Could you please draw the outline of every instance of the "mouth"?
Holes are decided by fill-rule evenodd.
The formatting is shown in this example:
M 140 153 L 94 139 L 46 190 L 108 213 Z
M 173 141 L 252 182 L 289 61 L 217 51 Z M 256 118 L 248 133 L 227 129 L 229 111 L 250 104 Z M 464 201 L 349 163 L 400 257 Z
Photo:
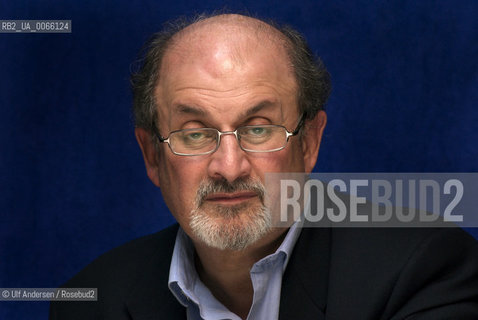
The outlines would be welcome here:
M 239 204 L 259 197 L 256 192 L 248 191 L 240 191 L 242 192 L 224 193 L 215 193 L 208 196 L 203 200 L 212 204 L 230 206 Z

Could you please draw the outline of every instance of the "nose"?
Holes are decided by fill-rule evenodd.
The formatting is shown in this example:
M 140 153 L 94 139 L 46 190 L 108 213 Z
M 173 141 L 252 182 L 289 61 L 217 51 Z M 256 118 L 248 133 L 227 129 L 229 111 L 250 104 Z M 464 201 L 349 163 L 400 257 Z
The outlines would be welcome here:
M 208 173 L 210 177 L 215 179 L 220 178 L 224 178 L 230 182 L 234 181 L 238 178 L 250 176 L 251 164 L 245 151 L 241 149 L 235 136 L 232 132 L 231 134 L 223 134 L 218 149 L 211 155 L 211 159 L 208 168 Z

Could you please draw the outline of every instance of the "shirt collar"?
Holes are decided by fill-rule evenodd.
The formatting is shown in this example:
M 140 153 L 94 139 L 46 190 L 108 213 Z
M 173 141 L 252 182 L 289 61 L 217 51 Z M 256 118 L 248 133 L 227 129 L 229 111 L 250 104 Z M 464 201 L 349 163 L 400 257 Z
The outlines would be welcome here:
M 294 223 L 293 224 L 288 231 L 286 236 L 276 252 L 281 252 L 285 253 L 285 259 L 283 267 L 284 272 L 287 265 L 293 250 L 301 231 L 303 223 L 302 220 Z
M 194 296 L 192 289 L 198 277 L 194 264 L 194 247 L 192 242 L 180 226 L 176 237 L 170 268 L 168 286 L 177 299 L 185 306 L 187 306 L 187 297 L 191 298 L 197 303 L 197 297 Z

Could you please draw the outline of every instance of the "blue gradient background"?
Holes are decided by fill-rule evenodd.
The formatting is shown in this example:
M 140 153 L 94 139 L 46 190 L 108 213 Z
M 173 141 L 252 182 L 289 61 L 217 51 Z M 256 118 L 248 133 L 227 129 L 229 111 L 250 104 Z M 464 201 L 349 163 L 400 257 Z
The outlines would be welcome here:
M 131 97 L 129 86 L 130 67 L 144 41 L 166 21 L 174 17 L 226 7 L 232 10 L 240 10 L 293 25 L 305 34 L 313 50 L 321 56 L 332 75 L 333 91 L 327 107 L 328 121 L 316 171 L 329 172 L 478 172 L 478 62 L 478 1 L 349 1 L 144 1 L 133 4 L 128 1 L 0 1 L 0 19 L 71 19 L 74 25 L 72 34 L 0 34 L 0 287 L 57 287 L 102 253 L 131 239 L 154 232 L 173 222 L 159 192 L 147 178 L 139 149 L 134 138 L 130 113 Z M 0 319 L 46 319 L 49 304 L 41 302 L 2 302 L 0 306 Z M 469 231 L 478 238 L 477 229 Z

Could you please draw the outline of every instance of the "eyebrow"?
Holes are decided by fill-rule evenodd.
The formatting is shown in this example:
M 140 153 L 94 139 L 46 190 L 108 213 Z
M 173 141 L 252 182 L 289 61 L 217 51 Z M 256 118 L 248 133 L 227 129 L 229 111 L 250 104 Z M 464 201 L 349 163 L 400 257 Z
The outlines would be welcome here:
M 182 105 L 178 105 L 175 109 L 175 112 L 181 114 L 190 114 L 200 116 L 207 116 L 208 112 L 204 110 L 204 109 L 200 107 L 192 106 L 181 104 Z M 245 118 L 250 116 L 264 109 L 275 105 L 276 103 L 273 102 L 268 100 L 265 100 L 252 107 L 241 114 L 241 118 Z
M 241 116 L 243 118 L 245 118 L 259 112 L 260 111 L 264 109 L 275 105 L 276 103 L 273 102 L 268 100 L 264 100 L 266 101 L 263 101 L 251 108 L 245 111 Z
M 190 114 L 200 116 L 206 116 L 208 113 L 204 110 L 201 108 L 192 106 L 184 105 L 179 105 L 175 108 L 175 112 L 181 114 Z

